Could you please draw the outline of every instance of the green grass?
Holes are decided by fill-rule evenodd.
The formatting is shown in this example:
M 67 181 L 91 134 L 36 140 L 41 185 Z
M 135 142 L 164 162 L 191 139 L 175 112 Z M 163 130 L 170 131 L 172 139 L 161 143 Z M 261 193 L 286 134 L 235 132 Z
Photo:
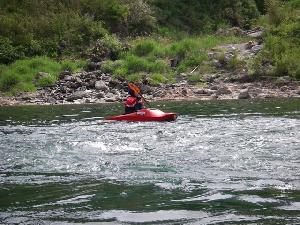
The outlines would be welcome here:
M 202 67 L 208 59 L 209 61 L 207 52 L 212 48 L 222 44 L 243 42 L 248 40 L 247 38 L 228 36 L 207 36 L 193 37 L 186 37 L 180 40 L 174 40 L 167 38 L 148 38 L 139 38 L 131 41 L 129 45 L 133 46 L 126 52 L 120 55 L 120 59 L 117 61 L 107 61 L 103 63 L 102 69 L 106 72 L 112 73 L 114 77 L 119 77 L 121 76 L 130 80 L 140 81 L 141 77 L 136 74 L 145 74 L 150 77 L 150 81 L 154 83 L 165 82 L 172 82 L 176 74 L 184 72 L 190 71 L 197 67 Z M 178 59 L 179 65 L 175 68 L 170 67 L 170 59 Z
M 58 62 L 50 59 L 46 57 L 36 57 L 31 59 L 19 60 L 12 64 L 7 66 L 1 66 L 0 85 L 0 90 L 4 92 L 10 92 L 11 94 L 15 94 L 21 92 L 28 92 L 35 91 L 37 87 L 43 87 L 51 85 L 55 83 L 57 79 L 60 72 L 64 70 L 68 70 L 74 72 L 85 66 L 85 63 L 81 61 L 77 62 L 68 60 L 63 60 L 62 62 Z M 48 73 L 49 75 L 45 77 L 40 78 L 36 75 L 40 72 Z

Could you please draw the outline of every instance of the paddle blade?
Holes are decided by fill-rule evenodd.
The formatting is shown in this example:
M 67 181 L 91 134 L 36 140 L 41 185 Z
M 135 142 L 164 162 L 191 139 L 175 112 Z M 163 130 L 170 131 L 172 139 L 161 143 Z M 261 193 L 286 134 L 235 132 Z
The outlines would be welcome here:
M 128 87 L 136 94 L 140 94 L 141 92 L 140 88 L 136 86 L 136 85 L 132 83 L 128 83 Z

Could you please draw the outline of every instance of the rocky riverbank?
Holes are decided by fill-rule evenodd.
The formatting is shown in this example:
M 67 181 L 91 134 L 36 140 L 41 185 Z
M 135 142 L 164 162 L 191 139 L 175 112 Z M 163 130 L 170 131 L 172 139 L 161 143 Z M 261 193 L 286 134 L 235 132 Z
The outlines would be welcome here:
M 223 99 L 244 99 L 281 98 L 300 97 L 300 86 L 298 81 L 295 81 L 288 77 L 281 77 L 277 78 L 269 77 L 254 77 L 250 75 L 245 66 L 239 61 L 250 59 L 256 55 L 262 48 L 262 43 L 256 40 L 240 44 L 232 44 L 220 46 L 208 52 L 210 60 L 208 63 L 217 69 L 212 73 L 207 73 L 202 76 L 201 82 L 192 83 L 189 77 L 198 72 L 199 68 L 195 68 L 190 72 L 186 73 L 182 73 L 176 76 L 176 82 L 171 84 L 151 85 L 146 77 L 139 85 L 145 98 L 150 101 L 165 100 L 200 100 Z M 71 73 L 67 71 L 62 72 L 58 81 L 55 85 L 38 90 L 34 93 L 23 93 L 17 96 L 11 97 L 6 96 L 0 93 L 0 105 L 35 105 L 58 104 L 83 104 L 113 102 L 121 102 L 127 97 L 127 82 L 122 79 L 112 79 L 111 74 L 102 73 L 101 69 L 89 72 Z M 234 71 L 227 68 L 234 57 L 237 59 Z M 261 35 L 261 31 L 255 31 L 246 35 L 255 37 Z M 47 76 L 47 74 L 41 72 L 38 76 Z
M 300 89 L 299 82 L 293 81 L 289 78 L 285 77 L 278 79 L 262 78 L 256 80 L 248 75 L 243 74 L 235 75 L 225 73 L 223 74 L 215 74 L 205 76 L 206 82 L 199 84 L 191 84 L 186 80 L 187 74 L 181 74 L 178 78 L 178 82 L 171 84 L 151 85 L 147 84 L 147 79 L 143 83 L 139 84 L 143 92 L 146 99 L 150 101 L 165 100 L 200 100 L 223 99 L 248 99 L 253 98 L 257 99 L 270 98 L 281 98 L 300 97 Z M 60 104 L 83 104 L 94 103 L 117 102 L 121 102 L 127 97 L 127 82 L 120 80 L 113 80 L 109 74 L 105 74 L 100 71 L 95 71 L 91 72 L 84 72 L 73 74 L 65 72 L 63 78 L 53 86 L 41 89 L 34 93 L 24 93 L 14 97 L 0 96 L 0 105 L 37 105 Z M 227 77 L 230 75 L 230 79 Z

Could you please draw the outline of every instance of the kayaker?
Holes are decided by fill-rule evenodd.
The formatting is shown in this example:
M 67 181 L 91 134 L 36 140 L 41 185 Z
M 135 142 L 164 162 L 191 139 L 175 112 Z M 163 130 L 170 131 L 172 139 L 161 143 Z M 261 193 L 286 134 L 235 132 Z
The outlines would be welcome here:
M 132 113 L 144 108 L 144 104 L 140 95 L 134 93 L 134 91 L 129 88 L 128 89 L 128 93 L 130 96 L 129 95 L 125 101 L 124 100 L 125 110 L 125 114 L 127 114 Z

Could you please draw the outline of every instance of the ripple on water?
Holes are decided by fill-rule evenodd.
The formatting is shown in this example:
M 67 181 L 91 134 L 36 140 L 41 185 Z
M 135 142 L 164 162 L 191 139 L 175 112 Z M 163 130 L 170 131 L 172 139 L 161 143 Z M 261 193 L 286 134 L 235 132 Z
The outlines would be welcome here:
M 229 223 L 237 224 L 266 223 L 297 224 L 299 209 L 299 154 L 300 138 L 299 134 L 300 120 L 292 113 L 286 113 L 282 116 L 278 116 L 284 108 L 263 107 L 278 111 L 272 112 L 258 112 L 254 109 L 244 109 L 241 113 L 234 110 L 241 108 L 238 104 L 230 106 L 231 109 L 216 108 L 213 117 L 201 103 L 202 111 L 182 116 L 175 123 L 131 123 L 107 122 L 103 120 L 104 115 L 97 115 L 92 110 L 79 108 L 55 115 L 49 120 L 39 118 L 15 124 L 13 119 L 0 126 L 0 223 L 31 223 L 33 219 L 71 223 L 75 221 L 93 222 L 130 223 L 208 224 Z

